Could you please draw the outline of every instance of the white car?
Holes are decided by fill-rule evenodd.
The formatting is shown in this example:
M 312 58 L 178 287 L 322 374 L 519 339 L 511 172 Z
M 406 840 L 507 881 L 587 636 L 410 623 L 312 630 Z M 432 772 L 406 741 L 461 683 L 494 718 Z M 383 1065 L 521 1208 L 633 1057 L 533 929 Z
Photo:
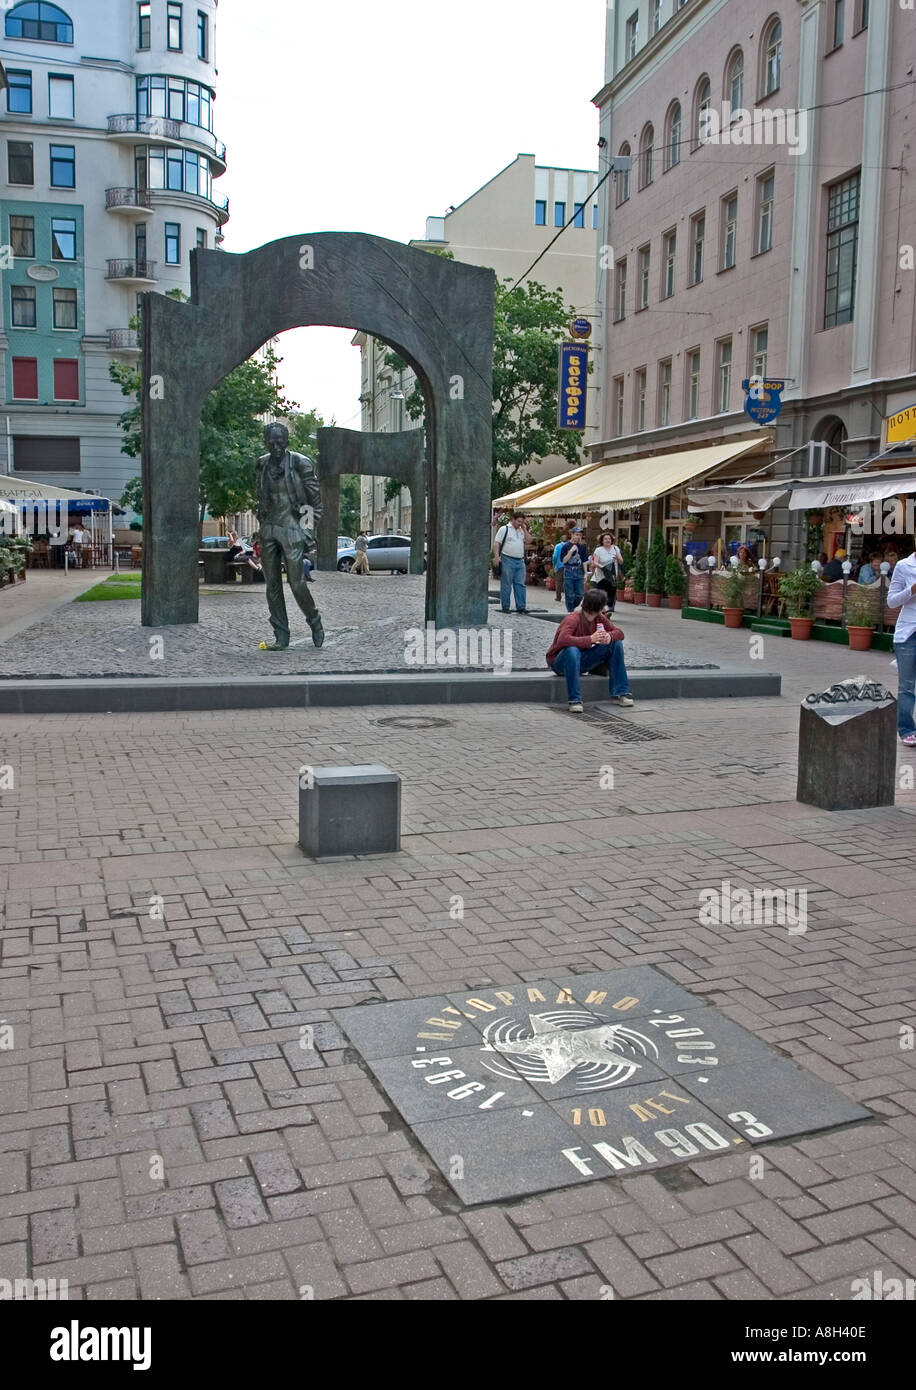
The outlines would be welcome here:
M 408 573 L 410 560 L 410 538 L 399 535 L 374 535 L 368 538 L 367 554 L 370 571 L 388 571 L 392 573 Z M 355 561 L 357 552 L 354 544 L 338 550 L 337 569 L 348 573 Z

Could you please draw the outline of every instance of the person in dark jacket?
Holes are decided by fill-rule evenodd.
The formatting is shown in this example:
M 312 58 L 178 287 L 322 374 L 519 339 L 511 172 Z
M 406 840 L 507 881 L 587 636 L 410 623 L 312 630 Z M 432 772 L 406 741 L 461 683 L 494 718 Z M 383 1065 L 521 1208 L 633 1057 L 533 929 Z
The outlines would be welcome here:
M 609 696 L 620 706 L 631 707 L 634 703 L 629 691 L 629 682 L 623 655 L 624 633 L 610 622 L 604 611 L 607 605 L 606 595 L 599 589 L 589 589 L 585 594 L 580 608 L 569 614 L 559 624 L 546 657 L 547 663 L 555 673 L 566 678 L 570 713 L 583 713 L 580 676 L 605 663 L 609 664 Z

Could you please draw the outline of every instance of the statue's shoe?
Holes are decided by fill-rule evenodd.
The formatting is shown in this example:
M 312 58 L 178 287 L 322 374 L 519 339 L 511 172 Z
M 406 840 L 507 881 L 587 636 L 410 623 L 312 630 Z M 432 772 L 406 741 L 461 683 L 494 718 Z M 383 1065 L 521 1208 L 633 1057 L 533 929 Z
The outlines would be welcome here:
M 315 648 L 321 648 L 325 639 L 325 635 L 321 619 L 317 617 L 310 625 Z

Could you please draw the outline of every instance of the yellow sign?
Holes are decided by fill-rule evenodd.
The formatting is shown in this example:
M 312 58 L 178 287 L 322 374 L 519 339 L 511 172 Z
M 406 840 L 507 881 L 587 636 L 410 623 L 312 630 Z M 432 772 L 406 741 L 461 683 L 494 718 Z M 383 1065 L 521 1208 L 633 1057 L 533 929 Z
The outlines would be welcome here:
M 886 444 L 903 443 L 912 438 L 916 437 L 916 403 L 886 418 L 887 431 Z

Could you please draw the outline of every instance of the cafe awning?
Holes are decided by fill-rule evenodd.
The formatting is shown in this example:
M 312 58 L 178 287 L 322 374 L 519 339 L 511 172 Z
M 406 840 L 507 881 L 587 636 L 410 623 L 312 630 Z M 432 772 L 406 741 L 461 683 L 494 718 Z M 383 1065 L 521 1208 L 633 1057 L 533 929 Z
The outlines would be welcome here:
M 579 470 L 565 481 L 559 478 L 531 498 L 516 504 L 522 512 L 557 512 L 602 507 L 617 510 L 628 510 L 642 505 L 690 479 L 695 478 L 738 457 L 760 449 L 762 440 L 757 438 L 650 456 L 644 456 L 619 462 L 605 463 Z
M 697 511 L 706 508 L 739 513 L 743 511 L 758 512 L 766 511 L 786 494 L 789 484 L 774 485 L 772 480 L 763 481 L 714 485 L 701 489 L 689 489 L 687 495 L 690 508 Z
M 602 463 L 594 463 L 578 467 L 537 483 L 504 495 L 494 500 L 492 507 L 520 506 L 523 502 L 528 501 L 572 479 L 579 478 L 601 467 Z
M 0 497 L 16 503 L 20 506 L 30 503 L 50 501 L 62 501 L 78 503 L 84 506 L 86 510 L 107 509 L 112 505 L 109 499 L 48 484 L 21 478 L 11 475 L 0 476 Z
M 848 473 L 829 478 L 792 480 L 792 490 L 788 503 L 789 511 L 836 506 L 841 507 L 870 502 L 901 494 L 916 494 L 916 470 L 909 469 Z

